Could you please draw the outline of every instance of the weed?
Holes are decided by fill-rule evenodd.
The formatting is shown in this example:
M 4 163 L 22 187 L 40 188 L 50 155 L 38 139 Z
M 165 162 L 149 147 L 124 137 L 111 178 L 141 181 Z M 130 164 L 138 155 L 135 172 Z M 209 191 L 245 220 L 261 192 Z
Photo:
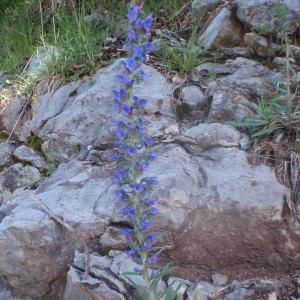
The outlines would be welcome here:
M 175 46 L 171 46 L 168 44 L 163 44 L 163 51 L 162 58 L 164 63 L 166 67 L 170 70 L 174 69 L 184 74 L 189 72 L 195 67 L 200 64 L 204 62 L 203 53 L 203 49 L 194 45 L 197 35 L 197 26 L 192 31 L 192 33 L 190 38 L 185 45 Z
M 41 139 L 36 136 L 29 136 L 27 139 L 27 145 L 33 149 L 34 150 L 38 152 L 41 152 L 41 148 L 43 141 Z

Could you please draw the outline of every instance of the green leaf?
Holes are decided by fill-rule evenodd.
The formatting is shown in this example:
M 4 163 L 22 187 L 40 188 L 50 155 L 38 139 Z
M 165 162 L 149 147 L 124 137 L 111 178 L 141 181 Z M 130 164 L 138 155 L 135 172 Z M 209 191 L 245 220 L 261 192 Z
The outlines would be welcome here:
M 264 128 L 251 136 L 256 137 L 260 137 L 271 134 L 272 133 L 279 128 L 277 127 L 264 127 Z

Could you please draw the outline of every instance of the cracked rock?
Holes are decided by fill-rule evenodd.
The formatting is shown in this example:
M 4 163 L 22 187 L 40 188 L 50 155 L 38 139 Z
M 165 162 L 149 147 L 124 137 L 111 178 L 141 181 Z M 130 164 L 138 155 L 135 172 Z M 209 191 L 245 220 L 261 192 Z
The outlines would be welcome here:
M 35 167 L 39 169 L 44 170 L 48 168 L 48 166 L 46 162 L 42 156 L 31 148 L 25 145 L 23 145 L 19 147 L 14 151 L 14 156 L 19 160 L 21 161 L 30 163 Z

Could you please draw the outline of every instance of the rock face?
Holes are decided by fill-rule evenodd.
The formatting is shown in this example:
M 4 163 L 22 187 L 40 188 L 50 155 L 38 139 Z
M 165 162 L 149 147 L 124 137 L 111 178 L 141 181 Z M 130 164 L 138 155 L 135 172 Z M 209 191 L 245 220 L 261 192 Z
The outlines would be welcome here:
M 208 87 L 205 94 L 211 99 L 211 103 L 208 115 L 208 122 L 222 122 L 236 119 L 240 120 L 255 114 L 257 109 L 258 98 L 263 96 L 267 97 L 271 96 L 275 88 L 276 79 L 279 75 L 260 64 L 254 61 L 244 58 L 238 58 L 233 61 L 229 61 L 223 65 L 214 65 L 213 69 L 216 79 L 208 84 Z M 197 67 L 198 73 L 203 68 L 201 65 Z M 205 64 L 205 69 L 210 67 Z
M 73 265 L 68 272 L 68 280 L 64 296 L 64 300 L 69 300 L 78 299 L 78 294 L 83 299 L 91 300 L 89 299 L 109 300 L 114 299 L 118 300 L 133 299 L 140 299 L 136 294 L 137 292 L 133 290 L 133 286 L 130 280 L 122 273 L 127 272 L 133 272 L 135 268 L 140 266 L 135 263 L 123 252 L 114 250 L 109 252 L 108 256 L 100 256 L 92 253 L 89 257 L 89 272 L 84 276 L 83 271 L 87 271 L 86 260 L 86 254 L 76 251 Z M 142 286 L 145 285 L 145 281 L 141 275 L 137 276 L 128 276 L 134 283 Z M 163 291 L 165 286 L 164 282 L 160 281 L 159 286 L 159 290 Z
M 272 273 L 278 270 L 287 270 L 289 265 L 287 261 L 295 255 L 296 247 L 291 240 L 288 247 L 284 246 L 289 237 L 285 234 L 282 217 L 282 202 L 287 192 L 285 188 L 279 184 L 272 170 L 264 165 L 254 166 L 249 164 L 246 153 L 239 149 L 240 134 L 230 126 L 217 124 L 203 124 L 185 131 L 181 138 L 185 140 L 184 147 L 174 144 L 157 147 L 158 158 L 149 168 L 145 175 L 157 175 L 160 183 L 154 192 L 161 200 L 159 204 L 160 217 L 156 220 L 156 226 L 167 231 L 172 247 L 166 257 L 179 267 L 178 273 L 186 276 L 191 279 L 199 275 L 208 275 L 211 270 L 217 270 L 225 275 L 248 274 L 259 271 Z M 74 250 L 80 246 L 80 240 L 52 220 L 31 197 L 38 197 L 57 216 L 86 236 L 90 237 L 91 241 L 100 239 L 100 247 L 116 239 L 116 232 L 109 227 L 124 226 L 123 220 L 119 219 L 113 187 L 110 178 L 112 165 L 99 166 L 73 160 L 65 164 L 61 164 L 55 172 L 35 190 L 24 191 L 6 200 L 0 210 L 0 273 L 5 277 L 16 296 L 26 298 L 60 299 L 62 295 L 62 285 L 66 277 L 65 270 L 71 263 Z M 72 270 L 67 279 L 71 297 L 75 287 L 82 284 L 82 273 Z M 98 285 L 102 288 L 106 290 L 106 285 Z M 239 265 L 238 272 L 235 265 Z
M 187 86 L 182 89 L 182 97 L 183 103 L 187 104 L 189 107 L 191 111 L 196 111 L 204 109 L 207 105 L 207 100 L 203 93 L 199 87 L 194 85 L 189 85 L 191 86 Z
M 249 33 L 246 33 L 244 37 L 245 44 L 255 53 L 259 56 L 262 57 L 267 57 L 269 53 L 269 43 L 267 39 L 253 32 Z
M 23 145 L 19 147 L 14 151 L 14 155 L 18 160 L 30 163 L 35 167 L 39 169 L 43 170 L 47 169 L 48 166 L 46 162 L 42 156 L 31 148 L 25 145 Z
M 13 193 L 27 188 L 30 189 L 37 187 L 38 183 L 42 180 L 42 176 L 40 172 L 36 168 L 29 166 L 25 166 L 19 163 L 10 166 L 10 167 L 4 169 L 0 174 L 0 203 L 5 200 L 9 196 L 13 194 Z
M 278 20 L 278 13 L 276 13 L 277 8 L 279 10 L 279 14 L 283 12 L 285 14 L 284 19 L 284 27 L 287 28 L 291 32 L 295 32 L 297 25 L 300 20 L 300 5 L 298 0 L 237 0 L 237 16 L 245 25 L 258 32 L 271 33 L 278 31 L 280 27 Z
M 110 181 L 104 173 L 107 171 L 74 161 L 65 165 L 61 165 L 53 175 L 35 191 L 26 191 L 7 201 L 1 208 L 2 221 L 0 225 L 0 246 L 1 250 L 0 265 L 0 273 L 7 278 L 9 285 L 13 288 L 14 292 L 22 298 L 26 296 L 32 299 L 40 298 L 53 299 L 60 299 L 62 291 L 57 286 L 61 286 L 66 279 L 64 270 L 72 261 L 72 253 L 78 245 L 78 238 L 73 236 L 51 220 L 48 216 L 32 199 L 33 194 L 40 198 L 51 210 L 55 214 L 61 217 L 69 224 L 91 237 L 98 237 L 103 233 L 113 213 L 114 197 Z
M 232 47 L 237 46 L 241 44 L 243 39 L 243 31 L 242 26 L 229 9 L 225 7 L 216 15 L 202 34 L 198 39 L 198 44 L 206 50 L 221 47 Z
M 16 135 L 19 135 L 22 129 L 23 125 L 28 119 L 29 116 L 27 108 L 28 108 L 28 103 L 26 97 L 22 96 L 15 96 L 5 105 L 0 115 L 0 129 L 5 129 L 10 132 L 11 132 Z
M 96 146 L 102 144 L 106 144 L 111 142 L 111 122 L 117 113 L 114 109 L 112 103 L 112 90 L 118 86 L 118 81 L 117 77 L 120 72 L 121 65 L 121 61 L 119 60 L 106 69 L 100 71 L 90 80 L 84 83 L 79 82 L 66 85 L 53 94 L 44 95 L 37 100 L 33 107 L 33 117 L 25 126 L 28 132 L 34 133 L 44 141 L 42 148 L 46 154 L 51 154 L 54 160 L 62 161 L 66 161 L 86 147 L 90 145 Z M 144 66 L 144 70 L 150 77 L 148 81 L 144 82 L 142 86 L 136 85 L 133 92 L 140 97 L 146 97 L 148 100 L 148 108 L 145 117 L 149 124 L 149 128 L 150 132 L 157 134 L 163 127 L 170 123 L 175 116 L 171 104 L 171 99 L 172 87 L 161 74 L 159 74 L 153 67 Z

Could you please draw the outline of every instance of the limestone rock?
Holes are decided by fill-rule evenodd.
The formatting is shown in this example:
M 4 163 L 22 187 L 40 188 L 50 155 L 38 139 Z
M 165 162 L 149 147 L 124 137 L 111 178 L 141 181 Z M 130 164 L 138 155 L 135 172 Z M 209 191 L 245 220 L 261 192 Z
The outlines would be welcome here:
M 67 278 L 67 284 L 64 295 L 64 300 L 73 300 L 77 299 L 84 300 L 113 300 L 111 299 L 120 300 L 125 300 L 125 297 L 121 294 L 111 289 L 105 282 L 100 280 L 96 278 L 90 277 L 87 279 L 83 278 L 84 273 L 71 267 L 68 273 Z
M 36 186 L 39 181 L 41 181 L 42 177 L 41 173 L 35 168 L 30 166 L 24 166 L 23 164 L 19 163 L 11 166 L 4 170 L 4 171 L 0 173 L 0 182 L 1 186 L 11 191 L 12 192 L 18 188 L 21 187 L 32 187 Z
M 224 300 L 231 300 L 242 299 L 249 300 L 253 297 L 250 296 L 253 296 L 253 291 L 245 288 L 241 288 L 241 289 L 236 290 L 229 294 L 225 296 Z
M 19 160 L 21 161 L 30 163 L 35 167 L 39 169 L 43 170 L 47 169 L 48 166 L 46 162 L 42 156 L 31 148 L 25 145 L 23 145 L 19 147 L 14 151 L 14 156 Z
M 206 98 L 199 87 L 194 85 L 189 85 L 191 86 L 187 86 L 182 89 L 182 98 L 184 103 L 188 105 L 190 109 L 195 111 L 204 109 L 208 104 Z
M 272 71 L 255 61 L 244 58 L 238 58 L 233 61 L 225 63 L 225 66 L 231 67 L 234 71 L 229 75 L 218 78 L 209 84 L 205 94 L 211 98 L 211 104 L 208 116 L 208 122 L 221 122 L 238 119 L 240 120 L 256 114 L 258 98 L 263 96 L 266 97 L 271 96 L 275 88 L 275 79 L 280 75 Z
M 228 280 L 228 276 L 216 273 L 217 274 L 212 275 L 213 285 L 218 287 L 221 286 L 225 285 L 226 284 Z
M 204 123 L 193 127 L 186 131 L 183 136 L 189 139 L 192 143 L 186 142 L 186 147 L 193 147 L 193 143 L 196 147 L 207 150 L 217 147 L 239 147 L 241 135 L 236 129 L 230 126 L 217 123 L 213 123 L 209 124 Z
M 218 49 L 218 53 L 223 56 L 227 58 L 230 57 L 232 58 L 243 57 L 247 58 L 251 56 L 251 51 L 246 47 L 237 47 L 229 48 L 223 47 Z
M 259 56 L 262 57 L 267 57 L 269 53 L 269 43 L 267 39 L 259 35 L 254 32 L 249 32 L 251 33 L 246 33 L 244 37 L 245 44 L 255 53 Z
M 237 0 L 237 17 L 247 26 L 259 33 L 262 32 L 265 34 L 278 32 L 279 28 L 278 22 L 276 22 L 276 5 L 280 5 L 278 6 L 281 7 L 281 11 L 286 12 L 285 21 L 284 27 L 293 33 L 297 28 L 298 24 L 300 20 L 300 5 L 298 0 Z
M 127 242 L 125 238 L 122 233 L 121 228 L 119 228 L 115 226 L 109 226 L 104 233 L 100 238 L 99 243 L 100 241 L 100 246 L 104 248 L 105 249 L 111 249 L 122 250 L 126 248 L 127 246 Z
M 233 14 L 228 8 L 224 7 L 213 19 L 198 39 L 198 44 L 206 50 L 214 48 L 222 47 L 233 47 L 238 46 L 242 44 L 243 36 L 243 31 L 242 26 L 238 20 L 237 20 Z
M 27 97 L 19 95 L 21 96 L 17 96 L 10 98 L 9 102 L 6 104 L 2 111 L 0 115 L 0 128 L 1 126 L 9 132 L 12 132 L 13 134 L 18 136 L 22 130 L 23 124 L 27 121 L 29 117 L 28 108 L 28 103 L 26 98 Z
M 193 147 L 188 144 L 182 146 L 171 144 L 158 146 L 155 150 L 158 155 L 157 160 L 150 165 L 144 176 L 156 175 L 160 183 L 153 192 L 161 199 L 157 205 L 160 215 L 155 224 L 155 228 L 160 228 L 168 233 L 167 238 L 172 247 L 166 257 L 178 267 L 178 276 L 183 275 L 189 279 L 202 275 L 208 275 L 211 270 L 220 270 L 223 274 L 237 276 L 236 264 L 246 275 L 258 270 L 270 274 L 277 271 L 287 271 L 292 264 L 288 263 L 298 250 L 296 244 L 284 234 L 282 215 L 283 200 L 287 192 L 285 188 L 279 184 L 273 171 L 265 165 L 253 166 L 248 162 L 246 153 L 238 149 L 238 135 L 232 127 L 212 124 L 205 129 L 214 137 L 216 130 L 221 131 L 205 150 L 202 144 L 205 139 L 199 137 L 199 129 L 189 131 Z M 33 196 L 40 198 L 53 213 L 91 239 L 102 236 L 109 242 L 111 238 L 107 229 L 109 225 L 125 224 L 118 214 L 119 204 L 114 194 L 115 188 L 110 179 L 111 165 L 97 166 L 73 160 L 58 167 L 56 171 L 35 190 L 27 190 L 7 200 L 0 208 L 0 273 L 7 279 L 9 286 L 18 297 L 41 298 L 47 299 L 51 294 L 58 299 L 62 296 L 66 275 L 65 271 L 73 260 L 74 250 L 81 246 L 70 233 L 56 223 L 32 200 Z M 115 253 L 112 258 L 101 258 L 101 265 L 105 265 L 122 281 L 128 282 L 121 274 L 133 268 L 133 262 L 121 253 Z M 108 276 L 106 267 L 95 277 Z M 76 282 L 82 282 L 81 274 Z M 205 264 L 205 271 L 201 268 Z
M 176 292 L 177 290 L 177 294 L 184 296 L 187 292 L 189 288 L 192 284 L 192 283 L 187 280 L 182 280 L 184 279 L 174 277 L 170 277 L 169 279 L 168 277 L 168 286 L 171 286 Z
M 60 299 L 66 278 L 65 269 L 70 265 L 77 243 L 75 237 L 59 225 L 53 222 L 48 216 L 32 199 L 33 195 L 40 198 L 49 208 L 55 214 L 60 217 L 66 222 L 88 236 L 98 236 L 102 234 L 113 215 L 114 199 L 114 188 L 106 174 L 106 170 L 94 167 L 77 162 L 72 161 L 66 165 L 62 165 L 43 183 L 34 191 L 26 191 L 12 198 L 1 207 L 0 214 L 2 222 L 0 224 L 0 274 L 6 277 L 10 286 L 19 297 L 40 298 L 47 298 L 50 293 L 56 299 Z
M 194 297 L 195 295 L 197 300 L 198 299 L 209 300 L 211 296 L 215 289 L 213 285 L 211 283 L 203 281 L 202 281 L 198 283 L 197 284 L 195 287 L 191 288 L 191 290 L 189 293 L 189 299 L 195 299 Z
M 30 131 L 42 139 L 44 143 L 42 147 L 45 153 L 51 153 L 54 159 L 58 161 L 66 161 L 75 156 L 81 149 L 90 145 L 97 146 L 111 143 L 112 137 L 111 128 L 111 120 L 117 116 L 112 104 L 112 90 L 118 86 L 118 81 L 117 77 L 121 70 L 121 60 L 117 60 L 114 64 L 107 68 L 99 71 L 92 79 L 83 83 L 79 82 L 64 86 L 51 95 L 45 95 L 45 97 L 40 97 L 33 108 L 33 116 L 30 122 L 25 125 Z M 144 66 L 144 71 L 151 77 L 141 85 L 134 86 L 134 94 L 140 97 L 144 97 L 148 99 L 148 104 L 145 118 L 148 125 L 150 134 L 159 134 L 160 131 L 175 118 L 171 103 L 172 86 L 166 80 L 166 79 L 153 68 L 148 66 Z
M 9 163 L 12 159 L 13 146 L 12 143 L 4 141 L 5 140 L 0 140 L 0 167 L 1 167 Z

